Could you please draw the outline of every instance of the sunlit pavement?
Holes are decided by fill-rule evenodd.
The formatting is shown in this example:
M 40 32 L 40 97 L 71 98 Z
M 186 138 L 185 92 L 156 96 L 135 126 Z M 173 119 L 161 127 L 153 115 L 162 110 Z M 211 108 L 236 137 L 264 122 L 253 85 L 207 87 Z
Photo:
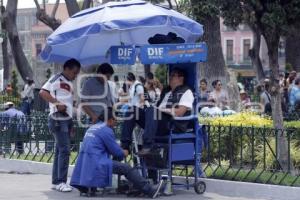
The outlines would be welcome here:
M 70 193 L 63 193 L 51 190 L 51 176 L 47 175 L 25 174 L 14 174 L 0 173 L 0 200 L 10 200 L 14 199 L 27 200 L 47 200 L 51 199 L 56 200 L 65 200 L 88 199 L 85 197 L 80 197 L 78 191 L 74 190 Z M 196 194 L 193 189 L 189 190 L 175 190 L 175 195 L 168 197 L 162 196 L 157 199 L 183 200 L 181 199 L 197 200 L 239 200 L 252 200 L 248 198 L 231 197 L 227 196 L 221 196 L 216 194 L 210 193 L 206 193 L 202 195 Z M 103 197 L 96 197 L 91 199 L 142 199 L 140 198 L 129 198 L 123 195 L 106 195 Z

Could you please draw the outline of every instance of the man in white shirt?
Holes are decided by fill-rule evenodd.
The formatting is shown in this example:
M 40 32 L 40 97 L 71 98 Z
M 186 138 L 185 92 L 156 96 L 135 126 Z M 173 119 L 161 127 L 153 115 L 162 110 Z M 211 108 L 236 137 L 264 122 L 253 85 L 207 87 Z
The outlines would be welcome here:
M 129 88 L 129 98 L 128 102 L 130 106 L 135 106 L 139 108 L 142 108 L 144 105 L 144 88 L 141 82 L 138 81 L 133 73 L 129 72 L 127 75 L 127 83 L 130 87 Z
M 72 82 L 77 76 L 79 74 L 81 65 L 76 59 L 71 59 L 66 61 L 63 67 L 63 72 L 53 76 L 44 84 L 39 94 L 45 101 L 49 102 L 50 111 L 48 124 L 50 132 L 53 134 L 55 141 L 55 153 L 53 165 L 52 178 L 53 189 L 63 192 L 68 192 L 72 191 L 72 188 L 66 184 L 69 164 L 70 148 L 70 134 L 73 126 L 72 122 L 73 108 L 73 86 Z
M 114 98 L 114 90 L 112 85 L 108 81 L 114 73 L 113 67 L 107 63 L 102 63 L 97 69 L 97 75 L 99 76 L 94 76 L 87 79 L 84 83 L 81 92 L 82 97 L 80 101 L 84 103 L 83 110 L 89 117 L 93 125 L 99 121 L 99 116 L 104 115 L 106 109 L 110 107 L 111 109 L 115 103 Z
M 29 78 L 27 78 L 27 82 L 24 87 L 23 91 L 21 93 L 22 103 L 21 108 L 22 112 L 26 115 L 30 115 L 31 111 L 31 108 L 33 104 L 34 96 L 34 89 L 35 85 L 33 80 Z
M 124 122 L 124 125 L 122 130 L 121 141 L 123 149 L 128 149 L 131 143 L 132 132 L 136 122 L 144 129 L 144 133 L 143 138 L 144 146 L 143 150 L 139 154 L 141 155 L 149 153 L 153 144 L 153 140 L 155 136 L 161 136 L 169 134 L 170 130 L 169 122 L 173 121 L 174 128 L 173 131 L 179 133 L 184 133 L 187 129 L 189 121 L 180 121 L 174 120 L 174 117 L 181 117 L 190 115 L 193 108 L 194 97 L 192 91 L 184 84 L 185 80 L 185 75 L 184 71 L 178 68 L 174 68 L 171 73 L 169 78 L 169 82 L 170 86 L 167 92 L 162 93 L 161 99 L 158 103 L 156 108 L 152 107 L 146 108 L 143 112 L 139 110 L 141 112 L 135 113 L 130 113 L 130 118 Z M 138 117 L 134 116 L 138 113 Z

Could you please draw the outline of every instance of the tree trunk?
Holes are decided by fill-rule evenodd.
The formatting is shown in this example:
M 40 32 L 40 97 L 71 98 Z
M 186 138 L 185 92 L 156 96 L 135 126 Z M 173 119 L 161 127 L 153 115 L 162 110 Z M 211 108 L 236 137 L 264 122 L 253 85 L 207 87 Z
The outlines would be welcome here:
M 288 63 L 292 65 L 294 70 L 295 70 L 298 72 L 300 72 L 300 50 L 299 52 L 300 46 L 300 34 L 299 36 L 300 26 L 297 31 L 293 31 L 293 33 L 290 33 L 286 38 L 286 63 Z
M 204 31 L 203 40 L 207 43 L 208 49 L 207 62 L 202 65 L 201 64 L 201 69 L 200 71 L 201 75 L 207 79 L 208 83 L 211 84 L 214 80 L 218 79 L 222 80 L 223 83 L 226 83 L 226 68 L 224 59 L 222 51 L 221 40 L 220 25 L 220 21 L 219 17 L 215 16 L 217 17 L 205 18 L 207 19 L 201 21 L 204 27 Z
M 271 101 L 272 113 L 273 123 L 274 127 L 277 132 L 276 136 L 277 142 L 276 151 L 277 149 L 277 159 L 279 162 L 281 167 L 283 171 L 288 171 L 289 168 L 288 163 L 288 152 L 289 154 L 288 147 L 287 138 L 284 131 L 283 120 L 283 116 L 281 104 L 281 97 L 279 81 L 279 75 L 278 54 L 278 50 L 280 38 L 279 34 L 270 33 L 265 37 L 268 49 L 269 62 L 270 68 L 270 79 L 271 83 L 270 87 Z
M 4 14 L 4 19 L 7 26 L 8 37 L 10 42 L 13 56 L 18 70 L 23 80 L 26 80 L 26 77 L 33 78 L 32 75 L 33 73 L 29 63 L 28 62 L 24 54 L 19 38 L 16 23 L 17 8 L 18 0 L 9 0 L 7 3 L 6 10 Z
M 3 65 L 4 72 L 3 73 L 3 86 L 6 87 L 6 86 L 9 82 L 10 74 L 10 65 L 8 51 L 8 46 L 7 48 L 8 42 L 6 32 L 6 24 L 5 20 L 2 20 L 1 23 L 1 29 L 4 34 L 3 37 L 2 47 Z M 2 17 L 5 11 L 5 8 L 2 4 L 1 7 L 1 15 Z
M 78 4 L 76 0 L 65 0 L 65 1 L 67 8 L 69 16 L 71 16 L 80 11 L 79 5 Z
M 235 75 L 232 73 L 228 73 L 227 67 L 226 67 L 223 55 L 221 41 L 220 23 L 220 19 L 217 15 L 213 17 L 207 17 L 201 20 L 204 27 L 204 31 L 203 40 L 207 43 L 208 49 L 207 62 L 200 64 L 200 79 L 204 78 L 206 79 L 211 90 L 213 89 L 211 85 L 214 80 L 220 80 L 225 85 L 224 89 L 227 90 L 229 97 L 229 105 L 231 109 L 235 110 L 239 110 L 240 104 L 239 92 L 236 79 L 233 76 Z
M 261 37 L 261 33 L 259 29 L 252 27 L 251 28 L 254 35 L 253 36 L 253 47 L 250 51 L 250 57 L 253 64 L 253 67 L 256 73 L 257 80 L 260 82 L 265 79 L 265 76 L 263 68 L 260 57 L 259 52 L 260 54 Z

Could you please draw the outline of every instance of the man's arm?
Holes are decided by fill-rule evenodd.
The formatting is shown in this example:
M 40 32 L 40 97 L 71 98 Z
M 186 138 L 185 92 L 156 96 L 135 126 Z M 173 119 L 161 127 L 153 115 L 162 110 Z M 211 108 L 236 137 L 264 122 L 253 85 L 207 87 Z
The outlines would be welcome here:
M 140 105 L 144 105 L 145 101 L 144 92 L 145 92 L 143 86 L 142 85 L 138 85 L 136 88 L 136 92 L 139 97 L 139 103 Z
M 187 90 L 181 97 L 179 102 L 178 105 L 172 105 L 172 108 L 168 109 L 165 110 L 165 112 L 170 114 L 174 117 L 183 117 L 187 111 L 192 109 L 193 107 L 194 98 L 193 94 L 191 90 Z
M 112 130 L 110 131 L 102 134 L 103 141 L 105 145 L 108 150 L 109 154 L 110 154 L 118 159 L 122 160 L 126 155 L 127 154 L 128 156 L 128 151 L 122 149 L 119 144 L 118 145 L 115 138 Z
M 65 104 L 64 106 L 64 104 L 60 102 L 49 93 L 49 91 L 44 90 L 46 89 L 41 89 L 39 93 L 40 96 L 46 101 L 55 105 L 56 105 L 57 108 L 59 112 L 65 112 L 67 108 Z
M 95 124 L 98 120 L 99 116 L 96 115 L 92 110 L 90 106 L 86 105 L 82 106 L 83 109 L 86 114 L 92 119 L 92 123 L 94 123 Z
M 177 108 L 173 107 L 173 108 L 160 109 L 160 111 L 173 116 L 174 117 L 180 117 L 184 116 L 184 115 L 189 109 L 188 107 L 184 106 L 178 106 Z
M 139 98 L 140 100 L 139 104 L 142 105 L 144 105 L 145 101 L 144 94 L 139 94 Z
M 263 100 L 265 100 L 263 95 L 264 93 L 260 95 L 260 104 L 264 106 L 265 105 L 265 101 Z
M 83 111 L 92 119 L 92 123 L 94 124 L 98 121 L 98 117 L 92 109 L 90 105 L 84 105 L 84 103 L 88 104 L 89 102 L 89 96 L 95 96 L 95 95 L 91 89 L 93 87 L 93 83 L 92 80 L 94 79 L 86 79 L 81 90 L 81 96 L 82 94 L 81 102 L 83 103 L 82 106 Z
M 58 103 L 57 99 L 52 96 L 49 92 L 50 91 L 47 91 L 43 89 L 41 89 L 39 93 L 40 96 L 46 101 L 53 104 Z

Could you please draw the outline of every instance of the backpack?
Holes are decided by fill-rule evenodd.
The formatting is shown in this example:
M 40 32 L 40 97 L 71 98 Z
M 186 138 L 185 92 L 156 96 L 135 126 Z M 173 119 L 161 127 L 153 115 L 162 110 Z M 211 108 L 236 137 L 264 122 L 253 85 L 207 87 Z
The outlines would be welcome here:
M 266 92 L 265 93 L 266 95 L 269 101 L 269 102 L 265 104 L 264 111 L 264 113 L 269 114 L 273 113 L 272 112 L 271 101 L 270 95 Z
M 135 86 L 134 93 L 134 97 L 136 95 L 137 89 L 138 86 L 142 86 L 144 90 L 144 97 L 145 101 L 151 102 L 151 100 L 149 94 L 147 90 L 141 83 L 137 83 Z

